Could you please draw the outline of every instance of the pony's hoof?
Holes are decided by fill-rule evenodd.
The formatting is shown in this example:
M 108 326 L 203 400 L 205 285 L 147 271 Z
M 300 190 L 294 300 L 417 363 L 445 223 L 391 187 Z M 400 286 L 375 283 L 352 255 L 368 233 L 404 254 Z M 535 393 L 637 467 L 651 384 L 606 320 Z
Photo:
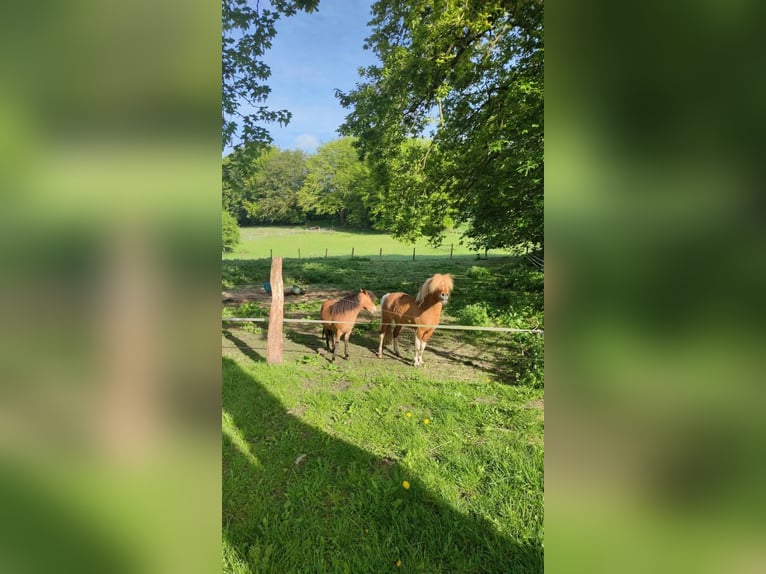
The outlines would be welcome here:
M 383 358 L 383 354 L 381 353 L 376 353 L 377 358 L 381 359 Z

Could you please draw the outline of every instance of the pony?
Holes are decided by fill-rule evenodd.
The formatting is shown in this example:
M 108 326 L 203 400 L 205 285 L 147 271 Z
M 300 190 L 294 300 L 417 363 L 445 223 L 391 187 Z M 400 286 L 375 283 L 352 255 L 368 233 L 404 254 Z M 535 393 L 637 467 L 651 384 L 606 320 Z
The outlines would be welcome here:
M 380 333 L 380 341 L 377 356 L 383 358 L 383 346 L 393 340 L 394 353 L 399 356 L 397 340 L 403 325 L 428 325 L 426 326 L 416 326 L 414 366 L 423 366 L 423 352 L 436 327 L 439 323 L 443 305 L 447 303 L 453 288 L 453 280 L 451 274 L 436 274 L 425 281 L 414 298 L 403 292 L 388 293 L 383 296 L 380 303 L 382 313 Z
M 375 293 L 361 288 L 358 292 L 354 292 L 340 299 L 333 299 L 325 301 L 321 306 L 320 317 L 322 321 L 341 321 L 341 323 L 323 323 L 323 334 L 327 350 L 332 350 L 332 362 L 336 356 L 337 345 L 341 338 L 344 337 L 345 351 L 345 358 L 349 359 L 348 346 L 349 338 L 359 313 L 363 309 L 373 314 L 377 313 L 376 298 Z

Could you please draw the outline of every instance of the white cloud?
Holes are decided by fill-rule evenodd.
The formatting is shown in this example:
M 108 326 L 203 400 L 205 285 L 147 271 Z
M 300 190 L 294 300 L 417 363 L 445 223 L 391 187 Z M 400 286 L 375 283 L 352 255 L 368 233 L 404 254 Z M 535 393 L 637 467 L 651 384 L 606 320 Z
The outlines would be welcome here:
M 317 137 L 313 135 L 303 133 L 294 138 L 293 143 L 294 147 L 302 150 L 306 152 L 311 153 L 315 152 L 319 144 Z

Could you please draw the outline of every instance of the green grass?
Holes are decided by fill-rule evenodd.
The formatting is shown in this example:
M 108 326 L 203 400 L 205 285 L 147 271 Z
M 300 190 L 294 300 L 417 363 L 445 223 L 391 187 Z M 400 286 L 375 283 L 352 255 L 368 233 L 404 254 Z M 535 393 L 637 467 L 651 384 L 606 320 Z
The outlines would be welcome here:
M 397 258 L 402 260 L 411 259 L 414 246 L 416 257 L 449 256 L 451 245 L 455 246 L 452 255 L 476 257 L 476 252 L 460 244 L 460 234 L 456 231 L 448 232 L 442 245 L 436 248 L 428 245 L 424 239 L 412 245 L 402 243 L 383 233 L 342 230 L 331 230 L 323 227 L 320 231 L 309 231 L 301 227 L 251 227 L 241 229 L 240 236 L 241 242 L 233 252 L 223 255 L 227 259 L 250 258 L 265 258 L 271 255 L 297 259 L 300 253 L 301 258 L 324 257 L 326 248 L 328 257 L 351 257 L 352 247 L 355 256 L 364 257 L 379 256 L 382 248 L 384 256 Z M 492 250 L 489 255 L 509 255 L 509 250 Z
M 278 366 L 264 363 L 266 326 L 225 325 L 223 338 L 223 567 L 231 573 L 543 572 L 543 338 L 537 335 L 463 332 L 438 329 L 425 352 L 426 367 L 412 368 L 412 330 L 402 332 L 404 360 L 374 358 L 379 334 L 374 319 L 361 316 L 351 338 L 350 358 L 330 362 L 323 346 L 320 326 L 285 324 L 285 362 Z M 524 327 L 543 327 L 543 275 L 523 257 L 429 257 L 413 261 L 392 255 L 283 260 L 284 284 L 296 283 L 307 289 L 304 297 L 286 298 L 285 315 L 317 317 L 323 296 L 364 286 L 379 295 L 400 290 L 412 293 L 434 272 L 453 273 L 456 286 L 441 322 Z M 269 276 L 269 259 L 224 259 L 222 287 L 232 292 L 260 293 L 260 286 Z M 254 296 L 223 308 L 227 316 L 266 316 L 269 298 Z
M 404 365 L 370 361 L 362 368 L 326 368 L 328 363 L 314 354 L 281 366 L 268 366 L 254 352 L 223 359 L 223 563 L 225 572 L 310 572 L 314 573 L 361 572 L 542 572 L 543 508 L 543 420 L 539 410 L 528 405 L 543 395 L 541 390 L 504 385 L 481 377 L 469 382 L 453 382 Z

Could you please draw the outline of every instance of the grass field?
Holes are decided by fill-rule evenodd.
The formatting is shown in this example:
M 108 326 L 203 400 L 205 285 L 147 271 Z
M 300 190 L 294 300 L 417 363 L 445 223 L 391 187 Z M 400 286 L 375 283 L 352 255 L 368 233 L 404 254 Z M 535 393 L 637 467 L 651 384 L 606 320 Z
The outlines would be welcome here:
M 544 418 L 543 341 L 540 335 L 437 330 L 424 354 L 425 368 L 411 367 L 414 346 L 411 329 L 402 332 L 402 359 L 387 352 L 383 359 L 375 358 L 378 336 L 376 318 L 362 314 L 351 339 L 349 360 L 329 361 L 318 324 L 285 324 L 285 362 L 278 366 L 265 364 L 266 329 L 261 325 L 223 325 L 223 569 L 231 573 L 522 572 L 543 572 L 543 490 Z M 322 299 L 362 286 L 381 294 L 399 289 L 412 293 L 433 272 L 453 273 L 456 287 L 443 315 L 443 323 L 543 327 L 542 273 L 521 257 L 492 257 L 478 261 L 473 257 L 433 257 L 409 262 L 392 256 L 374 257 L 284 260 L 285 284 L 298 283 L 306 289 L 305 295 L 286 297 L 286 316 L 316 318 Z M 269 300 L 260 285 L 268 276 L 270 261 L 241 258 L 223 261 L 224 316 L 263 316 L 268 313 Z
M 424 239 L 412 245 L 402 243 L 385 234 L 374 232 L 358 232 L 325 228 L 318 230 L 310 231 L 300 227 L 251 227 L 241 229 L 241 243 L 233 252 L 224 255 L 224 259 L 255 258 L 265 258 L 271 255 L 297 259 L 300 253 L 301 258 L 324 257 L 327 249 L 327 257 L 350 257 L 353 247 L 355 256 L 379 256 L 382 248 L 383 255 L 403 259 L 412 259 L 413 246 L 417 257 L 438 256 L 449 256 L 452 245 L 453 256 L 476 256 L 476 252 L 460 244 L 460 234 L 455 231 L 449 232 L 440 247 L 430 247 Z M 510 251 L 497 250 L 490 251 L 489 255 L 509 255 Z

